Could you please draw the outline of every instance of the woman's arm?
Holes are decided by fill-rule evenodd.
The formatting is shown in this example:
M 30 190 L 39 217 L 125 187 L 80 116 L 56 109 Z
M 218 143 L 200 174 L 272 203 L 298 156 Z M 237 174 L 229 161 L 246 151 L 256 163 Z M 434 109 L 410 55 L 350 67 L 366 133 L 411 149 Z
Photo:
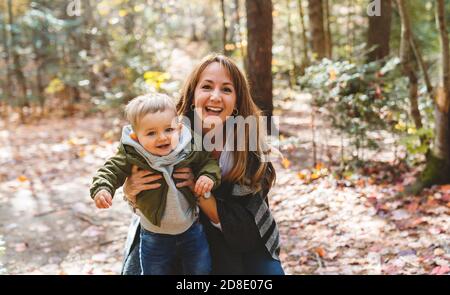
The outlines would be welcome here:
M 199 197 L 198 200 L 198 204 L 200 208 L 209 219 L 210 220 L 215 224 L 219 224 L 220 222 L 219 216 L 218 214 L 217 203 L 215 198 L 212 194 L 209 198 Z
M 216 201 L 215 197 L 211 195 L 209 198 L 200 197 L 195 194 L 194 186 L 195 186 L 194 180 L 194 176 L 192 172 L 192 169 L 188 167 L 179 168 L 174 171 L 173 176 L 175 180 L 181 181 L 176 184 L 177 187 L 189 187 L 194 194 L 198 197 L 198 204 L 200 208 L 211 221 L 216 224 L 220 223 L 219 215 L 218 214 Z

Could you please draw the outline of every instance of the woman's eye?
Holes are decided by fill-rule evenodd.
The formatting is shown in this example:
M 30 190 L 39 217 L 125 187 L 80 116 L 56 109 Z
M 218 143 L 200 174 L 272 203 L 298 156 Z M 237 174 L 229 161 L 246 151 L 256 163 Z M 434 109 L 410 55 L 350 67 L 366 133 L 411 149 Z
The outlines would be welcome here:
M 201 87 L 203 88 L 201 89 L 211 89 L 211 86 L 207 85 L 205 85 Z
M 224 88 L 223 91 L 226 92 L 232 92 L 232 89 L 230 88 Z

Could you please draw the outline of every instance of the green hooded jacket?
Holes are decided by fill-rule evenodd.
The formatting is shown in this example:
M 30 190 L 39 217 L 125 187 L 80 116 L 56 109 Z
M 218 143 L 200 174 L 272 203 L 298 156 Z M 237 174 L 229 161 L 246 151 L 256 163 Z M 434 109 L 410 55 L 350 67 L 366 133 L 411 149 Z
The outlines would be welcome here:
M 156 173 L 163 174 L 161 172 L 153 168 L 142 154 L 139 148 L 131 145 L 129 139 L 124 139 L 126 135 L 125 129 L 131 127 L 127 126 L 123 130 L 122 138 L 116 154 L 107 160 L 105 164 L 99 169 L 94 177 L 90 190 L 91 199 L 102 189 L 107 190 L 113 197 L 116 190 L 123 185 L 127 177 L 131 175 L 131 171 L 132 165 L 136 165 L 141 169 Z M 191 167 L 196 180 L 199 176 L 203 175 L 207 176 L 214 181 L 214 185 L 213 189 L 217 188 L 220 183 L 221 172 L 217 162 L 212 156 L 210 152 L 202 151 L 194 151 L 193 144 L 190 140 L 183 148 L 182 154 L 175 165 L 173 170 L 178 168 Z M 136 200 L 137 207 L 148 220 L 153 224 L 157 226 L 161 226 L 161 221 L 166 205 L 166 200 L 169 187 L 164 177 L 154 182 L 162 185 L 155 189 L 143 191 L 138 194 Z M 191 190 L 187 187 L 177 188 L 186 198 L 191 208 L 194 209 L 197 203 L 197 199 Z

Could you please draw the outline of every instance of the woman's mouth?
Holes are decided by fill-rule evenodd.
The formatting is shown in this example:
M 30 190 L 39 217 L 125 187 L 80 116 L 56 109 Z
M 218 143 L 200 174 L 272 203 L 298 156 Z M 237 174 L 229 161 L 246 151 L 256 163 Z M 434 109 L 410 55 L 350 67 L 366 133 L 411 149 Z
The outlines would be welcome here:
M 223 110 L 223 108 L 219 107 L 214 107 L 206 106 L 205 109 L 207 113 L 213 115 L 218 115 L 216 116 L 220 115 L 220 114 Z

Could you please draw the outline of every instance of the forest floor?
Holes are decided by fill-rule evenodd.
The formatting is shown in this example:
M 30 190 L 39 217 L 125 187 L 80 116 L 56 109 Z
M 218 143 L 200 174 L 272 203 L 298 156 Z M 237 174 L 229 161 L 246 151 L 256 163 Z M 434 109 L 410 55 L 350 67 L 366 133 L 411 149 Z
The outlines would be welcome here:
M 278 180 L 270 195 L 273 212 L 280 229 L 282 246 L 281 259 L 287 274 L 445 274 L 450 272 L 450 186 L 434 187 L 417 196 L 397 198 L 396 193 L 402 191 L 406 183 L 413 181 L 415 172 L 402 165 L 394 165 L 371 158 L 362 169 L 337 180 L 332 172 L 338 167 L 330 166 L 324 158 L 338 153 L 339 149 L 330 142 L 330 138 L 319 132 L 317 138 L 319 164 L 313 167 L 309 122 L 308 95 L 277 113 L 282 114 L 281 128 L 296 136 L 283 139 L 280 148 L 287 160 L 275 162 Z M 122 124 L 117 114 L 104 114 L 97 117 L 76 117 L 44 120 L 32 125 L 0 126 L 0 248 L 0 272 L 11 274 L 120 274 L 123 248 L 131 213 L 118 192 L 111 210 L 97 210 L 89 196 L 88 189 L 93 173 L 115 149 Z M 328 145 L 324 149 L 322 142 L 326 140 Z

